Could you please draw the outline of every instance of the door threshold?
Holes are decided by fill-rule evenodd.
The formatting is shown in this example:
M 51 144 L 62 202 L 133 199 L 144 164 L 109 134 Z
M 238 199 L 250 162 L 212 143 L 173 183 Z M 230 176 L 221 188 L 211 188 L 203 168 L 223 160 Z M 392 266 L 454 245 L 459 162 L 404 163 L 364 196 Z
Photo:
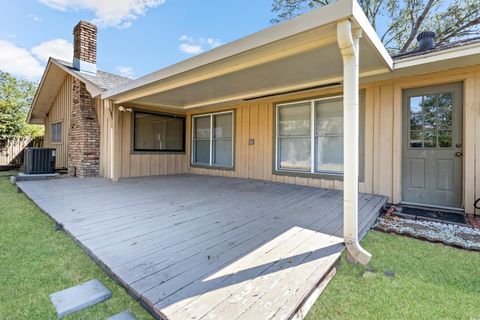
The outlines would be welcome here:
M 447 211 L 457 212 L 461 212 L 465 213 L 463 208 L 455 207 L 443 206 L 431 204 L 419 203 L 403 201 L 398 204 L 400 206 L 406 206 L 418 208 Z
M 426 206 L 423 204 L 415 204 L 403 202 L 395 206 L 396 210 L 395 210 L 394 214 L 405 218 L 416 220 L 425 220 L 446 223 L 464 225 L 468 225 L 468 220 L 464 210 L 456 208 L 434 207 L 430 206 Z

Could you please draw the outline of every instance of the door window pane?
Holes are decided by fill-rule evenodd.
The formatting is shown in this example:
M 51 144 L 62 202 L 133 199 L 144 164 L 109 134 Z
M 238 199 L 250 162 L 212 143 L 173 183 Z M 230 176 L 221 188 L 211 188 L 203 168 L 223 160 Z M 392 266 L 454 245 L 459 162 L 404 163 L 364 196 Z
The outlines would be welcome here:
M 410 104 L 409 112 L 410 120 L 410 140 L 409 145 L 413 148 L 452 148 L 452 139 L 451 134 L 453 106 L 452 93 L 442 93 L 437 94 L 426 95 L 422 97 L 410 97 Z
M 422 114 L 412 114 L 410 120 L 410 130 L 422 130 L 423 128 L 423 119 Z
M 421 148 L 423 145 L 423 132 L 421 131 L 411 131 L 410 134 L 410 147 L 415 148 Z
M 424 130 L 423 134 L 424 136 L 424 148 L 434 148 L 437 146 L 436 141 L 437 136 L 436 135 L 436 130 Z
M 441 148 L 451 148 L 452 146 L 452 132 L 449 130 L 443 130 L 438 132 L 438 146 Z
M 410 113 L 422 113 L 423 109 L 422 105 L 423 97 L 421 96 L 417 97 L 411 97 L 410 100 Z
M 311 165 L 310 138 L 287 137 L 279 139 L 279 165 L 280 169 L 296 170 L 301 171 L 310 171 Z
M 428 95 L 423 97 L 424 107 L 423 112 L 426 113 L 435 113 L 437 109 L 437 99 L 438 95 Z

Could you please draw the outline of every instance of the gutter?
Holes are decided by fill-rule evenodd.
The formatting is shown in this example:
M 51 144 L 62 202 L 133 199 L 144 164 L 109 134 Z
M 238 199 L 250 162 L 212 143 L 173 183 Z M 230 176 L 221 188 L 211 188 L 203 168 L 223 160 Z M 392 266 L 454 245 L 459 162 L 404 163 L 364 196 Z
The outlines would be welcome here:
M 343 113 L 344 119 L 344 199 L 344 239 L 347 250 L 347 257 L 350 262 L 367 265 L 371 258 L 371 254 L 361 247 L 358 237 L 358 183 L 359 149 L 358 144 L 359 128 L 359 39 L 361 36 L 361 29 L 355 30 L 352 34 L 352 27 L 350 19 L 337 22 L 337 39 L 343 60 L 343 85 L 344 109 Z

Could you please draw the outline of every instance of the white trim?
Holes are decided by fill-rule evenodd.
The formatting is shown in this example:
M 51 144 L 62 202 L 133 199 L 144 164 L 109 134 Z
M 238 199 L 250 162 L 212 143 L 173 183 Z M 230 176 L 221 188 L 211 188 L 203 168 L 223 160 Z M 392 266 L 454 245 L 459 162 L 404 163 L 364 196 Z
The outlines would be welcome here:
M 234 157 L 235 139 L 235 114 L 234 110 L 230 110 L 226 111 L 216 112 L 211 113 L 194 115 L 192 116 L 191 127 L 191 145 L 190 149 L 191 155 L 191 159 L 190 164 L 196 166 L 202 166 L 216 168 L 227 168 L 229 169 L 234 168 L 235 161 Z M 213 163 L 213 117 L 221 114 L 231 114 L 232 118 L 232 148 L 231 155 L 232 161 L 230 166 L 218 165 Z M 209 144 L 210 148 L 209 157 L 209 164 L 194 161 L 196 149 L 194 153 L 194 144 L 195 118 L 203 118 L 210 117 L 210 131 Z
M 394 70 L 397 70 L 414 66 L 421 65 L 429 63 L 436 62 L 453 59 L 462 58 L 472 55 L 480 54 L 480 43 L 475 43 L 470 45 L 455 47 L 450 49 L 446 49 L 437 51 L 432 51 L 431 53 L 423 54 L 419 56 L 415 56 L 403 58 L 398 58 L 394 63 Z
M 214 68 L 213 63 L 244 54 L 293 37 L 328 26 L 334 27 L 337 21 L 348 19 L 354 20 L 355 26 L 365 31 L 366 38 L 376 51 L 387 72 L 392 70 L 393 62 L 356 0 L 339 0 L 333 3 L 309 12 L 285 22 L 281 23 L 209 51 L 152 73 L 121 86 L 107 90 L 102 94 L 102 98 L 120 98 L 116 101 L 121 103 L 124 99 L 135 100 L 135 96 L 147 95 L 145 91 L 149 91 L 146 87 L 181 74 L 185 74 L 201 67 L 210 67 Z M 324 34 L 335 42 L 336 36 L 333 27 L 332 34 Z M 163 87 L 159 87 L 152 91 L 167 90 Z M 131 92 L 138 89 L 142 89 L 135 94 Z M 177 83 L 174 86 L 180 86 L 185 84 Z

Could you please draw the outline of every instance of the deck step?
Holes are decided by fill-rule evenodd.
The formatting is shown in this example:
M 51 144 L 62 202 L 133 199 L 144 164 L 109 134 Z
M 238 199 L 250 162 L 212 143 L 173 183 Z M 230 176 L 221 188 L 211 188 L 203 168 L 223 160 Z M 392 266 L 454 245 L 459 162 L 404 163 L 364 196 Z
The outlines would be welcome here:
M 50 295 L 50 299 L 56 310 L 58 319 L 62 318 L 67 315 L 81 310 L 109 299 L 112 295 L 111 291 L 107 288 L 98 280 L 94 279 L 79 285 L 59 291 Z
M 107 320 L 134 320 L 136 319 L 132 313 L 131 314 L 130 310 L 126 310 L 113 316 L 108 318 Z

